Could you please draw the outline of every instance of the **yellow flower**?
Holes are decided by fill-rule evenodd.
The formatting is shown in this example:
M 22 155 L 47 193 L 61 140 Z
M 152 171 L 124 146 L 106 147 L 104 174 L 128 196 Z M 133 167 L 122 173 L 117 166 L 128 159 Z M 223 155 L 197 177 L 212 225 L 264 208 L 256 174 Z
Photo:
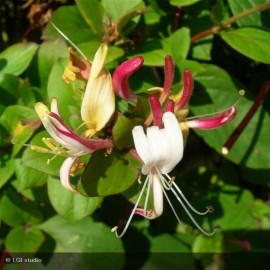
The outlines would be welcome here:
M 86 87 L 82 102 L 81 109 L 81 116 L 87 127 L 88 128 L 85 134 L 86 137 L 91 136 L 102 129 L 108 122 L 112 116 L 114 112 L 115 108 L 115 96 L 112 84 L 112 79 L 110 73 L 104 68 L 104 64 L 108 49 L 107 45 L 103 43 L 99 48 L 95 55 L 91 68 L 88 81 Z

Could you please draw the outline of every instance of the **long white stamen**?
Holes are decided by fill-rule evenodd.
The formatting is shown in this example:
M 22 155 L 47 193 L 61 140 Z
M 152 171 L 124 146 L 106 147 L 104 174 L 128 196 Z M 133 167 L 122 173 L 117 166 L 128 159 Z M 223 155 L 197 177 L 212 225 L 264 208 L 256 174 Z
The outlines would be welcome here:
M 88 60 L 84 53 L 66 36 L 51 20 L 49 22 L 53 27 L 67 42 L 74 48 L 75 48 L 78 53 L 86 60 Z
M 146 185 L 149 181 L 149 177 L 147 177 L 140 193 L 136 203 L 134 207 L 126 224 L 121 234 L 119 235 L 117 231 L 118 227 L 116 226 L 110 230 L 113 232 L 115 232 L 115 235 L 119 238 L 121 238 L 125 233 L 130 223 L 135 212 L 140 201 L 145 189 Z
M 168 184 L 166 179 L 165 178 L 160 172 L 157 168 L 157 170 L 158 174 L 163 185 L 166 190 L 170 190 L 171 189 L 171 185 L 170 183 Z M 169 181 L 171 180 L 171 177 L 169 175 L 165 174 L 163 175 L 167 176 Z
M 172 184 L 175 188 L 186 203 L 191 210 L 195 213 L 199 215 L 206 215 L 208 213 L 213 211 L 213 208 L 209 206 L 208 206 L 206 211 L 205 212 L 201 212 L 195 209 L 190 203 L 182 192 L 180 188 L 173 182 Z M 175 195 L 178 200 L 178 198 L 177 193 L 176 195 Z
M 184 120 L 188 120 L 186 121 L 192 120 L 199 119 L 212 116 L 221 114 L 227 111 L 229 108 L 234 107 L 237 105 L 245 94 L 245 92 L 242 88 L 242 90 L 239 90 L 239 96 L 236 102 L 231 106 L 230 107 L 220 111 L 212 113 L 204 114 L 202 115 L 189 117 Z
M 147 191 L 145 200 L 144 209 L 144 217 L 148 218 L 147 217 L 147 210 L 148 202 L 150 191 L 150 186 L 152 179 L 151 175 L 148 175 L 146 179 L 146 181 L 148 181 Z M 148 179 L 150 180 L 147 180 Z
M 203 228 L 199 226 L 199 225 L 193 217 L 183 202 L 180 198 L 181 197 L 178 197 L 174 189 L 173 188 L 171 189 L 173 193 L 184 209 L 186 213 L 187 213 L 189 217 L 192 221 L 193 223 L 198 229 L 199 230 L 204 234 L 208 236 L 211 236 L 215 234 L 217 230 L 217 228 L 214 229 L 213 232 L 209 233 L 203 230 Z
M 182 223 L 175 210 L 166 192 L 164 188 L 164 181 L 161 181 L 163 185 L 162 184 L 162 189 L 165 196 L 167 200 L 167 201 L 169 204 L 177 220 L 180 224 Z

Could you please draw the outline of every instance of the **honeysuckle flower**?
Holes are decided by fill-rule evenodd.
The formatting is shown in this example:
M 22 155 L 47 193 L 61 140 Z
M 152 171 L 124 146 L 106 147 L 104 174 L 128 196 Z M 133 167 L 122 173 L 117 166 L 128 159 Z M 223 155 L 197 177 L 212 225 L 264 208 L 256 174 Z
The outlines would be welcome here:
M 89 77 L 91 67 L 92 63 L 89 61 L 83 58 L 77 56 L 71 48 L 68 49 L 69 58 L 69 62 L 67 66 L 65 67 L 64 72 L 62 75 L 62 79 L 67 83 L 74 82 L 78 79 L 79 80 L 87 81 Z
M 87 127 L 86 137 L 91 136 L 105 127 L 105 126 L 111 118 L 115 110 L 115 97 L 112 84 L 112 79 L 110 73 L 104 68 L 104 64 L 108 49 L 107 45 L 103 43 L 99 48 L 95 55 L 94 59 L 91 66 L 89 77 L 86 87 L 81 106 L 81 117 Z
M 187 117 L 189 112 L 188 103 L 193 91 L 193 80 L 191 72 L 187 68 L 183 73 L 183 90 L 176 95 L 177 96 L 172 97 L 175 103 L 175 107 L 174 112 L 178 120 L 182 130 L 184 138 L 184 141 L 186 141 L 190 127 L 191 128 L 204 130 L 208 130 L 218 128 L 226 124 L 234 119 L 237 113 L 236 107 L 235 106 L 240 99 L 237 100 L 237 102 L 229 108 L 217 113 L 211 113 L 203 116 Z M 244 95 L 244 90 L 239 91 L 240 98 Z
M 43 103 L 39 102 L 35 105 L 35 109 L 43 125 L 51 137 L 52 138 L 42 138 L 43 141 L 49 149 L 44 148 L 40 147 L 31 146 L 32 149 L 36 151 L 46 153 L 50 153 L 55 155 L 53 158 L 57 156 L 66 156 L 67 158 L 62 165 L 60 169 L 60 180 L 63 186 L 69 190 L 73 192 L 77 192 L 72 186 L 70 182 L 70 175 L 72 167 L 79 157 L 90 154 L 99 149 L 109 148 L 113 146 L 112 140 L 103 140 L 83 138 L 71 130 L 64 122 L 59 113 L 57 100 L 53 97 L 51 104 L 51 109 L 49 110 Z
M 173 112 L 165 112 L 162 117 L 164 128 L 162 128 L 155 126 L 148 127 L 145 134 L 142 126 L 136 126 L 132 131 L 135 147 L 138 154 L 143 163 L 142 170 L 142 174 L 146 175 L 146 179 L 130 216 L 121 234 L 117 232 L 118 227 L 117 226 L 112 229 L 116 234 L 117 237 L 122 237 L 125 233 L 129 225 L 134 214 L 138 214 L 144 216 L 145 218 L 152 219 L 159 217 L 163 212 L 163 193 L 178 221 L 181 222 L 166 192 L 170 190 L 182 206 L 198 229 L 206 235 L 213 235 L 217 229 L 210 233 L 203 230 L 198 224 L 191 214 L 189 209 L 194 212 L 200 215 L 204 215 L 212 211 L 212 207 L 207 207 L 206 212 L 199 212 L 190 204 L 180 189 L 175 183 L 173 178 L 168 175 L 181 160 L 183 156 L 184 145 L 182 132 L 177 119 Z M 144 208 L 138 207 L 142 196 L 147 189 Z M 153 209 L 147 210 L 150 191 L 152 194 L 152 201 Z
M 142 66 L 144 60 L 142 56 L 138 56 L 134 58 L 133 58 L 122 63 L 117 67 L 113 74 L 113 86 L 114 90 L 118 96 L 119 96 L 123 99 L 131 101 L 135 103 L 137 101 L 137 97 L 129 88 L 128 82 L 128 78 L 137 70 Z

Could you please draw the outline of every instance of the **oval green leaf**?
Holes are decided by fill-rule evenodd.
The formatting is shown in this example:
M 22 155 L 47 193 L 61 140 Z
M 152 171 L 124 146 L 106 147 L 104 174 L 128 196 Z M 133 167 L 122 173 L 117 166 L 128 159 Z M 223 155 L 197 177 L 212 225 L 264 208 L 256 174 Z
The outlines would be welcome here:
M 235 22 L 240 26 L 266 26 L 270 27 L 269 14 L 269 10 L 263 10 L 265 11 L 260 11 L 254 12 L 250 14 L 247 16 L 245 16 Z M 234 15 L 238 15 L 238 14 L 266 3 L 268 1 L 262 0 L 242 1 L 228 0 L 229 6 L 233 14 Z
M 20 43 L 10 46 L 0 54 L 0 73 L 7 73 L 12 74 L 17 76 L 21 74 L 26 70 L 30 63 L 35 53 L 38 48 L 38 45 L 34 43 Z
M 73 193 L 67 190 L 63 187 L 58 179 L 49 178 L 48 185 L 48 191 L 50 202 L 51 200 L 52 205 L 59 215 L 72 222 L 77 221 L 87 216 L 92 214 L 101 203 L 104 198 L 98 197 L 85 197 L 81 195 Z M 58 195 L 61 194 L 61 196 Z
M 80 12 L 82 16 L 93 31 L 96 35 L 101 36 L 104 32 L 103 23 L 103 19 L 105 12 L 105 10 L 101 4 L 98 0 L 76 0 L 76 3 Z
M 105 253 L 110 252 L 114 253 L 119 252 L 123 252 L 123 246 L 121 240 L 116 237 L 114 233 L 112 233 L 110 228 L 100 222 L 96 222 L 90 218 L 86 218 L 75 223 L 71 223 L 64 219 L 59 216 L 54 216 L 42 224 L 37 227 L 43 230 L 51 236 L 56 242 L 56 252 L 89 252 L 93 253 L 98 252 L 103 252 Z M 117 262 L 115 260 L 116 266 L 119 263 L 123 263 L 123 261 Z M 91 269 L 90 265 L 88 269 Z
M 270 32 L 256 28 L 248 27 L 244 27 L 230 31 L 222 31 L 221 36 L 224 41 L 233 48 L 247 57 L 259 62 L 265 63 L 266 64 L 270 64 L 270 48 L 269 44 L 270 36 Z
M 8 225 L 12 227 L 19 226 L 23 226 L 27 224 L 32 224 L 30 225 L 41 223 L 43 216 L 41 212 L 37 209 L 34 203 L 30 201 L 26 202 L 23 201 L 23 197 L 18 195 L 17 193 L 10 188 L 4 196 L 2 197 L 0 205 L 1 207 L 1 219 Z
M 75 44 L 88 41 L 96 36 L 91 30 L 88 25 L 82 17 L 79 11 L 77 6 L 62 6 L 54 11 L 51 19 L 54 24 Z M 42 39 L 55 39 L 60 37 L 60 34 L 53 28 L 51 24 L 48 24 L 42 34 Z M 61 50 L 57 50 L 58 52 Z M 91 9 L 94 10 L 96 9 Z
M 103 151 L 99 151 L 93 154 L 84 172 L 77 188 L 81 192 L 91 197 L 107 196 L 120 193 L 126 190 L 135 182 L 138 177 L 139 173 L 137 169 L 130 165 L 123 155 L 118 152 L 114 150 L 113 153 L 106 157 L 105 156 Z
M 204 65 L 204 70 L 197 73 L 194 77 L 196 83 L 194 92 L 190 101 L 191 105 L 190 108 L 192 113 L 197 116 L 221 111 L 221 110 L 231 107 L 238 98 L 238 92 L 243 86 L 237 87 L 231 77 L 224 70 L 212 65 Z M 270 164 L 270 146 L 269 142 L 270 126 L 270 117 L 267 111 L 261 106 L 251 120 L 229 153 L 226 157 L 236 163 L 252 168 L 269 168 Z M 246 88 L 246 95 L 242 98 L 241 102 L 237 104 L 237 117 L 231 122 L 222 127 L 212 130 L 207 131 L 199 130 L 195 130 L 208 144 L 219 152 L 220 152 L 223 145 L 237 126 L 247 113 L 253 103 L 254 97 L 253 98 Z
M 20 227 L 16 227 L 11 230 L 7 236 L 6 241 L 6 248 L 8 252 L 13 253 L 33 253 L 37 252 L 44 241 L 45 240 L 45 236 L 44 235 L 40 229 L 31 227 L 31 228 Z

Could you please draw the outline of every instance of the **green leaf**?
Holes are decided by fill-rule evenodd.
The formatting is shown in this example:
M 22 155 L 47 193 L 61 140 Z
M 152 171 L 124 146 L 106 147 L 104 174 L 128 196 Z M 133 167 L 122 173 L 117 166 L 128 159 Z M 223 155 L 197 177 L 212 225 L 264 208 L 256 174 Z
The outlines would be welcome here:
M 48 164 L 47 165 L 47 161 L 53 157 L 53 154 L 49 154 L 38 152 L 35 151 L 30 149 L 30 147 L 24 151 L 22 158 L 22 165 L 52 176 L 59 176 L 59 171 L 62 164 L 65 158 L 66 157 L 59 156 L 57 157 Z M 45 137 L 50 137 L 46 131 L 44 131 L 35 135 L 33 139 L 31 140 L 29 144 L 35 146 L 46 148 L 45 144 L 42 142 L 42 138 Z
M 17 76 L 21 74 L 26 70 L 36 51 L 38 47 L 38 45 L 34 43 L 19 43 L 14 45 L 10 46 L 4 51 L 0 54 L 0 73 L 8 73 Z
M 4 105 L 8 105 L 15 104 L 19 96 L 18 90 L 19 86 L 19 80 L 16 76 L 9 74 L 0 74 L 0 90 L 2 94 L 2 97 L 0 103 L 0 109 L 2 104 Z
M 38 53 L 38 74 L 40 81 L 41 87 L 42 89 L 46 89 L 49 76 L 50 73 L 54 65 L 59 59 L 60 58 L 67 58 L 68 54 L 68 49 L 66 44 L 63 39 L 59 38 L 57 39 L 43 42 L 40 47 Z M 57 50 L 54 49 L 57 48 Z
M 42 224 L 37 227 L 43 230 L 51 236 L 56 242 L 56 252 L 90 252 L 92 253 L 101 252 L 105 253 L 110 252 L 114 253 L 119 252 L 123 252 L 123 246 L 121 240 L 116 237 L 109 227 L 100 222 L 96 222 L 90 218 L 86 218 L 75 223 L 71 223 L 62 218 L 58 216 L 54 216 Z M 121 265 L 124 262 L 121 260 L 118 262 L 119 257 L 116 257 L 115 263 L 114 267 L 118 268 L 119 264 Z M 89 269 L 92 269 L 89 264 Z
M 89 60 L 93 59 L 96 52 L 101 44 L 101 43 L 95 40 L 87 42 L 81 43 L 78 46 L 83 52 Z M 125 53 L 124 50 L 118 47 L 114 46 L 109 46 L 108 53 L 106 57 L 105 63 L 107 64 L 122 57 Z
M 145 269 L 143 270 L 150 269 L 160 270 L 167 269 L 184 269 L 195 270 L 194 260 L 193 255 L 187 245 L 175 236 L 170 234 L 165 233 L 161 234 L 152 234 L 145 234 L 150 245 L 150 251 L 146 261 L 144 265 L 139 269 Z M 184 259 L 181 259 L 181 254 L 184 255 Z M 135 238 L 131 240 L 136 241 Z M 141 252 L 139 248 L 138 252 Z
M 16 193 L 11 189 L 8 189 L 7 193 L 3 196 L 0 203 L 1 209 L 1 219 L 8 225 L 13 227 L 17 226 L 32 225 L 40 223 L 42 221 L 43 217 L 42 213 L 38 210 L 37 209 L 34 203 L 30 201 L 26 202 L 23 201 L 23 198 Z
M 66 219 L 73 222 L 81 219 L 87 216 L 92 214 L 101 203 L 104 198 L 98 197 L 93 197 L 89 198 L 78 194 L 75 194 L 65 189 L 61 184 L 59 180 L 53 178 L 49 178 L 48 185 L 48 192 L 50 200 L 57 213 Z M 61 194 L 61 196 L 58 195 Z
M 6 182 L 10 179 L 14 172 L 14 163 L 12 159 L 8 159 L 10 158 L 6 156 L 8 155 L 1 155 L 0 160 L 0 188 L 2 188 Z
M 191 5 L 197 2 L 202 1 L 200 0 L 170 0 L 170 2 L 169 0 L 170 4 L 178 7 L 179 6 L 184 6 Z
M 239 27 L 240 26 L 270 26 L 269 17 L 269 9 L 267 10 L 254 12 L 236 21 Z M 231 10 L 232 10 L 233 15 L 238 15 L 238 14 L 266 3 L 268 1 L 262 0 L 256 0 L 242 1 L 228 0 L 229 5 Z
M 44 185 L 47 181 L 48 176 L 42 172 L 35 170 L 25 166 L 22 166 L 21 161 L 21 159 L 16 159 L 14 163 L 15 167 L 15 170 L 18 181 L 18 185 L 17 187 L 18 191 L 22 191 L 22 190 L 34 187 L 36 187 Z
M 87 24 L 82 17 L 79 11 L 77 6 L 61 6 L 53 12 L 51 20 L 73 43 L 77 45 L 79 43 L 88 41 L 94 38 L 95 34 L 91 30 Z M 60 34 L 53 28 L 51 24 L 48 24 L 42 34 L 42 39 L 55 39 L 60 37 Z M 60 50 L 57 50 L 59 54 Z M 91 9 L 94 10 L 96 9 Z
M 106 157 L 104 156 L 104 152 L 102 151 L 95 152 L 92 156 L 85 170 L 79 183 L 78 189 L 82 194 L 86 194 L 91 197 L 106 196 L 120 193 L 126 190 L 135 182 L 138 177 L 139 172 L 132 166 L 128 162 L 123 155 L 114 150 L 113 153 Z
M 237 29 L 230 31 L 222 31 L 221 34 L 222 39 L 227 43 L 233 48 L 247 57 L 259 62 L 261 62 L 266 64 L 270 64 L 270 48 L 269 46 L 270 32 L 262 30 L 257 28 L 249 27 L 245 27 Z
M 171 46 L 172 56 L 175 62 L 177 62 L 181 60 L 186 59 L 189 51 L 190 45 L 190 32 L 188 28 L 184 27 L 182 27 L 182 28 L 176 31 L 170 36 L 171 42 Z
M 169 40 L 154 39 L 150 39 L 145 41 L 141 47 L 136 47 L 138 48 L 134 51 L 130 53 L 129 57 L 142 56 L 144 59 L 144 65 L 151 66 L 164 66 L 164 60 L 166 56 L 166 55 L 170 54 L 170 45 L 168 41 Z
M 230 76 L 224 70 L 212 65 L 204 65 L 204 71 L 198 72 L 194 77 L 196 83 L 194 92 L 190 101 L 191 103 L 190 109 L 193 114 L 197 116 L 220 111 L 224 109 L 228 108 L 234 104 L 238 97 L 238 91 L 243 87 L 241 86 L 237 87 Z M 270 117 L 267 111 L 262 107 L 260 107 L 251 120 L 229 153 L 226 157 L 236 163 L 252 168 L 269 168 L 270 160 L 270 145 L 268 145 L 270 129 Z M 223 145 L 251 107 L 254 99 L 246 88 L 246 95 L 242 98 L 241 102 L 237 104 L 237 114 L 235 119 L 231 122 L 222 127 L 212 130 L 207 131 L 199 130 L 195 130 L 208 144 L 219 152 L 220 152 Z
M 119 113 L 117 119 L 117 120 L 113 128 L 113 140 L 115 144 L 119 149 L 130 148 L 133 146 L 132 131 L 133 128 L 137 125 L 143 124 L 141 120 L 131 120 Z
M 203 60 L 211 60 L 211 54 L 213 43 L 213 35 L 209 35 L 196 41 L 196 42 L 192 44 L 191 49 L 191 57 L 196 59 Z M 201 13 L 197 15 L 191 16 L 188 19 L 188 23 L 190 27 L 191 32 L 191 36 L 195 36 L 195 35 L 205 31 L 205 29 L 211 28 L 213 23 L 212 24 L 210 13 L 208 12 L 204 12 L 202 11 Z
M 236 186 L 225 185 L 222 187 L 214 189 L 206 194 L 205 195 L 207 199 L 215 209 L 209 218 L 212 224 L 220 226 L 222 228 L 222 232 L 228 231 L 247 230 L 253 230 L 257 228 L 256 222 L 253 216 L 251 210 L 254 206 L 254 198 L 252 193 L 246 189 L 240 188 Z M 202 200 L 201 198 L 197 198 L 198 201 Z M 206 227 L 206 223 L 202 226 Z M 226 175 L 224 177 L 226 180 Z
M 79 107 L 80 101 L 81 103 L 80 95 L 79 97 L 75 97 L 76 91 L 75 92 L 71 84 L 67 84 L 63 81 L 62 76 L 63 73 L 65 68 L 68 63 L 67 59 L 59 59 L 53 66 L 49 76 L 47 87 L 47 92 L 49 100 L 50 100 L 54 97 L 56 98 L 58 102 L 59 110 L 61 116 L 66 124 L 69 124 L 71 113 L 72 108 L 71 107 L 75 106 Z
M 224 4 L 223 0 L 217 0 L 216 4 L 211 8 L 211 18 L 213 22 L 215 25 L 219 25 L 222 21 L 230 17 L 230 14 L 227 7 Z
M 6 109 L 0 118 L 0 122 L 10 134 L 15 142 L 12 153 L 12 156 L 15 156 L 20 150 L 23 146 L 22 144 L 26 142 L 33 134 L 35 130 L 39 127 L 40 123 L 38 119 L 38 116 L 34 110 L 24 106 L 17 105 L 13 105 L 6 108 Z
M 105 11 L 103 7 L 99 1 L 97 0 L 76 0 L 76 3 L 81 14 L 87 23 L 91 28 L 96 35 L 100 36 L 104 33 L 103 22 L 103 17 L 105 13 Z
M 130 0 L 126 1 L 118 0 L 102 0 L 101 3 L 112 19 L 115 20 L 120 18 L 129 12 L 135 9 L 142 1 L 143 0 Z
M 44 241 L 45 239 L 44 235 L 40 229 L 31 227 L 30 228 L 22 227 L 16 227 L 11 230 L 8 234 L 6 240 L 6 248 L 9 253 L 34 253 L 38 251 L 41 245 Z
M 219 233 L 216 233 L 214 236 L 208 237 L 204 235 L 200 234 L 202 235 L 197 236 L 192 246 L 192 252 L 195 253 L 218 253 L 223 252 L 223 234 Z

